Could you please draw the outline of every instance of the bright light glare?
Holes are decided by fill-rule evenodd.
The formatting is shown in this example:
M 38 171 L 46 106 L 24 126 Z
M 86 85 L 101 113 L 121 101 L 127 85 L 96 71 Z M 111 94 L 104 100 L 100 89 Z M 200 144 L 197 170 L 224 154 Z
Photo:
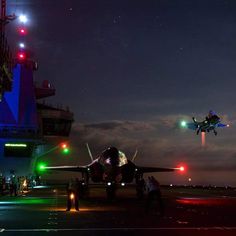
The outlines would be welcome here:
M 40 170 L 44 170 L 45 169 L 45 165 L 43 164 L 42 163 L 39 167 Z
M 227 127 L 230 127 L 229 123 L 228 125 L 227 123 Z
M 182 173 L 185 169 L 184 166 L 180 166 L 179 169 Z
M 23 43 L 19 43 L 19 47 L 21 48 L 25 48 L 25 44 Z
M 22 144 L 24 143 L 20 144 L 22 143 L 6 143 L 5 146 L 8 147 L 27 147 L 27 144 Z
M 70 194 L 70 198 L 72 201 L 75 197 L 73 193 Z
M 26 30 L 22 28 L 18 31 L 22 34 L 25 34 L 26 32 Z
M 181 125 L 182 127 L 186 127 L 187 126 L 187 122 L 185 121 L 181 121 Z
M 67 144 L 65 143 L 64 142 L 61 146 L 63 147 L 61 148 L 67 148 Z
M 26 23 L 28 20 L 26 15 L 20 15 L 19 17 L 19 21 L 22 23 Z
M 24 53 L 20 53 L 19 52 L 18 57 L 20 60 L 24 60 L 25 58 L 25 54 Z
M 204 147 L 206 143 L 206 133 L 205 132 L 201 132 L 201 139 L 202 147 Z

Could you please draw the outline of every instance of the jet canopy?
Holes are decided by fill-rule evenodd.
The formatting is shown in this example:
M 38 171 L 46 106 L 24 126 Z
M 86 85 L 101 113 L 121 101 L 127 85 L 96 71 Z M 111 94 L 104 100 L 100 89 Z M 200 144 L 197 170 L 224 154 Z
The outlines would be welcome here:
M 106 165 L 117 166 L 119 167 L 124 165 L 128 163 L 127 157 L 126 157 L 125 153 L 121 151 L 114 147 L 111 147 L 102 152 L 102 154 L 99 159 L 99 161 L 102 165 Z

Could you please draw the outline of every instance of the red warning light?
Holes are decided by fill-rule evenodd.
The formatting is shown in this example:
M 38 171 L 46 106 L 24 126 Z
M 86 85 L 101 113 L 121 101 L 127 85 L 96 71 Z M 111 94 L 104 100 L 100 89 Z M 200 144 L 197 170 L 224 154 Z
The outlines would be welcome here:
M 20 34 L 23 35 L 27 34 L 27 32 L 25 28 L 20 28 L 19 31 Z
M 26 56 L 24 52 L 19 52 L 17 56 L 19 60 L 22 60 L 20 61 L 25 60 Z
M 185 167 L 184 166 L 180 166 L 179 169 L 182 173 L 185 169 Z

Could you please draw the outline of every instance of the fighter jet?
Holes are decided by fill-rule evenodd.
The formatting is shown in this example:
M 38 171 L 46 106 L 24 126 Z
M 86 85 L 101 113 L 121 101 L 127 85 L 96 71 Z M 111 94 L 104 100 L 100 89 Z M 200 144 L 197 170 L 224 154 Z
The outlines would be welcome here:
M 110 147 L 106 149 L 95 159 L 93 157 L 90 150 L 87 144 L 88 152 L 92 161 L 90 164 L 83 166 L 44 166 L 43 169 L 46 170 L 69 171 L 80 172 L 85 186 L 88 186 L 89 180 L 90 179 L 95 183 L 105 183 L 106 187 L 107 197 L 111 199 L 115 197 L 116 188 L 119 186 L 123 186 L 127 183 L 131 183 L 135 180 L 137 185 L 142 182 L 139 180 L 142 179 L 144 173 L 153 172 L 171 172 L 176 170 L 185 171 L 183 166 L 175 168 L 146 167 L 135 165 L 134 161 L 137 155 L 137 150 L 132 159 L 133 160 L 129 160 L 123 152 L 119 150 L 115 147 Z M 141 189 L 137 187 L 136 189 Z
M 230 127 L 228 126 L 230 125 L 221 123 L 220 117 L 216 115 L 216 114 L 214 111 L 210 110 L 208 116 L 206 116 L 205 120 L 201 121 L 202 122 L 197 122 L 196 118 L 195 117 L 191 118 L 193 119 L 193 123 L 187 123 L 183 121 L 181 124 L 184 127 L 186 127 L 193 130 L 196 130 L 196 133 L 198 136 L 199 132 L 208 132 L 213 131 L 216 136 L 217 134 L 216 128 L 221 127 Z

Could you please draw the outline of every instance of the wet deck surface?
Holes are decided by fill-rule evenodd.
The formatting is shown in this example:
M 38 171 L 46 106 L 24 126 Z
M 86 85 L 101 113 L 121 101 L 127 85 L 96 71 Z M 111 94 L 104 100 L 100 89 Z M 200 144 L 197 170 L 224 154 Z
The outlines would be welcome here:
M 106 196 L 104 188 L 96 187 L 91 190 L 89 199 L 80 201 L 80 212 L 73 210 L 66 213 L 66 193 L 63 187 L 56 186 L 52 186 L 47 188 L 35 189 L 24 195 L 16 197 L 4 196 L 0 196 L 0 234 L 7 235 L 41 235 L 43 234 L 68 235 L 143 235 L 147 234 L 154 235 L 236 235 L 236 191 L 232 189 L 198 189 L 176 188 L 163 188 L 162 190 L 165 207 L 165 212 L 164 216 L 159 215 L 158 205 L 153 204 L 153 209 L 148 213 L 145 211 L 146 199 L 138 200 L 135 195 L 134 187 L 126 187 L 118 191 L 116 200 L 109 202 L 106 200 Z

